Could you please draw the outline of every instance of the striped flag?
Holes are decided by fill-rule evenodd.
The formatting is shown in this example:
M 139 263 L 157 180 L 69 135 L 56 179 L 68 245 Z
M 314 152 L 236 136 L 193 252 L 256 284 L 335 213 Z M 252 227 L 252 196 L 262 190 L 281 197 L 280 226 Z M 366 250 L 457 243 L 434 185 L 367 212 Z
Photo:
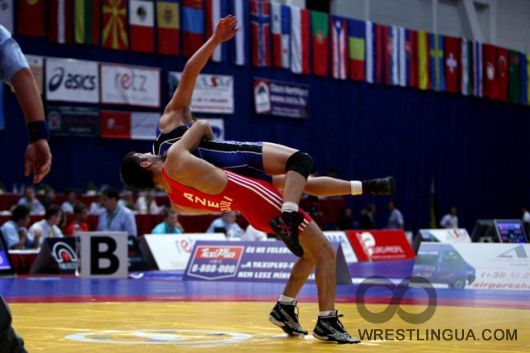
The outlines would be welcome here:
M 328 44 L 329 32 L 329 16 L 327 13 L 316 11 L 311 11 L 311 18 L 312 44 L 313 74 L 321 76 L 327 76 L 328 72 L 329 42 Z
M 272 21 L 272 32 L 273 54 L 273 66 L 281 68 L 290 68 L 290 18 L 291 14 L 288 6 L 276 3 L 271 3 Z
M 50 0 L 48 4 L 49 14 L 48 19 L 48 38 L 50 42 L 63 44 L 72 42 L 73 38 L 73 0 Z
M 252 44 L 252 64 L 257 67 L 268 67 L 271 65 L 270 50 L 270 26 L 271 22 L 270 17 L 270 7 L 269 0 L 251 0 L 251 22 Z
M 232 12 L 238 20 L 239 29 L 232 41 L 232 62 L 237 65 L 246 65 L 246 53 L 245 34 L 247 18 L 245 15 L 248 12 L 244 10 L 247 2 L 243 0 L 232 0 Z
M 169 55 L 180 55 L 180 0 L 164 0 L 162 1 L 157 1 L 156 7 L 158 32 L 158 53 Z
M 228 15 L 228 0 L 206 0 L 206 34 L 207 38 L 211 36 L 214 31 L 219 20 L 227 15 Z M 227 60 L 228 52 L 228 47 L 226 44 L 222 44 L 214 50 L 212 55 L 211 60 L 215 62 L 221 62 Z
M 79 44 L 98 45 L 100 41 L 100 26 L 101 4 L 101 0 L 74 0 L 74 32 L 75 42 Z
M 431 88 L 430 71 L 429 59 L 430 55 L 429 46 L 429 40 L 428 33 L 423 31 L 418 31 L 418 88 L 422 90 L 426 90 Z
M 204 36 L 205 30 L 204 25 L 205 21 L 204 19 L 203 0 L 182 0 L 181 5 L 182 35 L 183 56 L 191 57 L 202 45 L 204 41 Z
M 310 67 L 310 18 L 309 10 L 295 7 L 291 7 L 291 72 L 301 74 L 308 74 L 311 72 Z
M 374 46 L 374 32 L 373 23 L 370 21 L 366 21 L 366 28 L 365 32 L 366 36 L 365 49 L 365 77 L 367 82 L 371 83 L 375 83 L 375 68 L 374 57 L 375 53 Z
M 125 50 L 129 48 L 129 42 L 127 30 L 127 9 L 125 0 L 103 0 L 103 20 L 102 43 L 103 47 L 112 49 Z
M 418 47 L 417 43 L 418 39 L 418 35 L 417 31 L 407 29 L 405 30 L 404 57 L 405 65 L 404 71 L 406 71 L 406 76 L 405 81 L 407 86 L 418 88 Z
M 473 93 L 473 43 L 465 39 L 461 39 L 461 82 L 461 93 L 466 96 L 474 94 Z
M 135 51 L 152 53 L 154 50 L 154 38 L 155 10 L 153 0 L 129 0 L 129 19 L 131 42 L 131 50 Z
M 385 54 L 384 58 L 385 70 L 385 83 L 389 85 L 400 85 L 399 72 L 399 30 L 397 26 L 385 26 Z
M 347 21 L 345 18 L 337 16 L 332 16 L 330 23 L 331 41 L 332 63 L 332 78 L 344 80 L 347 79 L 347 62 L 348 58 L 347 27 Z
M 14 29 L 13 24 L 14 24 L 14 20 L 13 18 L 14 14 L 13 7 L 13 0 L 0 0 L 0 24 L 2 24 L 6 29 L 12 33 L 13 33 Z
M 430 58 L 430 66 L 431 88 L 436 91 L 446 91 L 445 78 L 445 72 L 444 49 L 444 40 L 443 36 L 436 34 L 431 33 L 429 36 Z
M 478 42 L 473 42 L 473 94 L 478 97 L 483 97 L 483 52 L 482 43 Z
M 348 22 L 349 51 L 350 75 L 351 79 L 356 80 L 365 80 L 366 50 L 365 51 L 366 39 L 366 23 L 360 20 L 350 19 Z

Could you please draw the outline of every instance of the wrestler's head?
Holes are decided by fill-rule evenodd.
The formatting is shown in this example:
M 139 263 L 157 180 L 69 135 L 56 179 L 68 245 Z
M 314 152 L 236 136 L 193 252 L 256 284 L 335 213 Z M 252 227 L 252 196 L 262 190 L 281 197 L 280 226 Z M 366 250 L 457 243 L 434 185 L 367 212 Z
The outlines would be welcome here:
M 154 179 L 153 169 L 162 164 L 163 162 L 163 157 L 151 154 L 152 153 L 145 153 L 129 152 L 122 160 L 120 168 L 120 176 L 123 183 L 131 189 L 140 191 L 152 189 L 156 187 Z

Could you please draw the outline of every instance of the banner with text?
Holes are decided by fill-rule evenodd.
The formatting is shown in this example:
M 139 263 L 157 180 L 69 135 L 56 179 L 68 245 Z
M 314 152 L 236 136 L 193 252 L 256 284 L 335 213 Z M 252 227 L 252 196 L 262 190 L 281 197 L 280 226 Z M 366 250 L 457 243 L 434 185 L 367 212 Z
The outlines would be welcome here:
M 100 121 L 99 114 L 99 109 L 90 107 L 56 106 L 46 106 L 47 115 L 47 119 L 51 136 L 59 136 L 64 137 L 68 136 L 85 137 L 95 137 L 99 136 L 100 129 L 99 126 Z
M 425 241 L 435 241 L 443 243 L 471 243 L 471 239 L 466 229 L 458 229 L 421 229 L 419 230 L 421 237 Z
M 355 230 L 351 231 L 346 231 L 347 235 L 359 261 L 375 261 L 390 260 L 413 259 L 415 255 L 414 252 L 406 238 L 405 233 L 401 230 Z
M 309 85 L 259 78 L 254 78 L 254 93 L 255 113 L 261 115 L 268 115 L 293 118 L 308 118 Z
M 101 126 L 101 137 L 105 138 L 143 140 L 154 140 L 156 137 L 156 131 L 160 115 L 158 113 L 144 112 L 133 112 L 111 111 L 101 111 L 100 115 L 101 119 L 100 128 Z
M 197 241 L 184 273 L 184 280 L 229 281 L 280 282 L 285 282 L 289 277 L 291 270 L 298 258 L 293 255 L 281 241 L 260 242 L 217 242 Z M 341 245 L 337 243 L 332 243 L 337 255 L 337 284 L 351 284 L 351 277 L 344 256 Z M 309 281 L 315 281 L 315 276 L 313 272 L 309 277 Z
M 191 111 L 199 113 L 234 114 L 234 83 L 233 76 L 223 75 L 200 74 L 197 79 L 193 93 L 191 105 Z M 168 73 L 170 99 L 178 85 L 182 77 L 182 72 L 170 72 Z
M 530 290 L 530 245 L 524 244 L 472 243 L 446 244 L 441 243 L 423 242 L 420 246 L 413 270 L 413 276 L 419 276 L 428 279 L 431 283 L 456 288 L 506 290 Z
M 108 64 L 100 64 L 101 78 L 101 102 L 108 104 L 119 104 L 159 108 L 160 106 L 160 69 L 156 68 L 142 67 L 124 65 Z
M 49 101 L 63 101 L 72 102 L 95 103 L 99 103 L 99 74 L 97 62 L 69 59 L 51 58 L 47 58 L 45 68 L 45 83 L 46 99 Z

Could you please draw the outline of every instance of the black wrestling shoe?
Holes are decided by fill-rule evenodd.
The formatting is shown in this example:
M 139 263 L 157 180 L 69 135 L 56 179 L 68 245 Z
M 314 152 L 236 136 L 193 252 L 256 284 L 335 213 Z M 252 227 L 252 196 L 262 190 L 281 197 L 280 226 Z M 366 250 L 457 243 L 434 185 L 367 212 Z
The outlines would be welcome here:
M 395 181 L 393 177 L 389 176 L 390 177 L 372 179 L 364 180 L 362 182 L 362 186 L 363 194 L 368 195 L 376 195 L 380 196 L 387 195 L 391 195 L 395 193 Z
M 12 321 L 11 314 L 7 305 L 4 301 L 2 297 L 0 297 L 0 353 L 27 353 L 24 347 L 24 342 L 21 338 L 17 336 L 11 325 Z
M 280 216 L 272 219 L 269 224 L 276 234 L 286 245 L 293 254 L 299 257 L 303 256 L 304 252 L 299 242 L 298 231 L 298 226 L 303 222 L 304 218 L 302 214 L 297 212 L 283 212 Z
M 338 318 L 344 315 L 338 315 L 338 313 L 335 309 L 330 316 L 319 316 L 315 327 L 313 331 L 313 336 L 318 339 L 324 341 L 341 344 L 351 344 L 360 343 L 360 340 L 349 335 Z
M 270 313 L 269 317 L 269 321 L 275 325 L 280 327 L 286 333 L 291 336 L 301 336 L 309 334 L 305 329 L 302 328 L 299 322 L 298 317 L 298 309 L 296 303 L 290 304 L 285 304 L 278 302 L 276 304 Z

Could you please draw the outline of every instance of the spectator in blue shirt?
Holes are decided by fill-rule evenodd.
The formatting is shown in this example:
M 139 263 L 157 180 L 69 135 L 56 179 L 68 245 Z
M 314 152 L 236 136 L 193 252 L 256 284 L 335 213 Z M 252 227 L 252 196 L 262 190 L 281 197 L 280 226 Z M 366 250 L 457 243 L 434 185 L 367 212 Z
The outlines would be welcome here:
M 17 205 L 23 205 L 29 207 L 31 215 L 44 215 L 45 211 L 45 209 L 41 202 L 35 197 L 35 193 L 33 188 L 31 187 L 26 187 L 24 191 L 24 193 L 23 197 L 18 200 Z
M 133 212 L 127 208 L 119 205 L 118 206 L 119 194 L 114 188 L 107 188 L 102 192 L 101 203 L 105 210 L 99 214 L 98 231 L 118 231 L 125 232 L 130 236 L 137 237 L 137 230 L 135 216 Z
M 159 224 L 155 226 L 151 232 L 153 234 L 176 234 L 183 233 L 183 229 L 182 225 L 178 221 L 178 214 L 171 208 L 169 207 L 164 210 L 164 221 Z
M 228 212 L 223 212 L 222 216 L 216 219 L 212 222 L 207 230 L 207 233 L 223 233 L 229 238 L 241 238 L 245 232 L 243 230 L 236 221 L 236 215 L 234 211 L 230 211 Z
M 401 212 L 397 209 L 396 204 L 394 201 L 390 201 L 388 205 L 388 208 L 390 212 L 387 228 L 390 229 L 403 229 L 404 227 L 404 220 Z
M 30 222 L 30 211 L 28 207 L 24 205 L 18 205 L 12 210 L 11 219 L 3 224 L 0 229 L 8 248 L 11 249 L 25 249 L 32 248 L 34 244 L 32 240 L 30 239 L 27 228 Z M 38 238 L 37 243 L 38 245 Z

